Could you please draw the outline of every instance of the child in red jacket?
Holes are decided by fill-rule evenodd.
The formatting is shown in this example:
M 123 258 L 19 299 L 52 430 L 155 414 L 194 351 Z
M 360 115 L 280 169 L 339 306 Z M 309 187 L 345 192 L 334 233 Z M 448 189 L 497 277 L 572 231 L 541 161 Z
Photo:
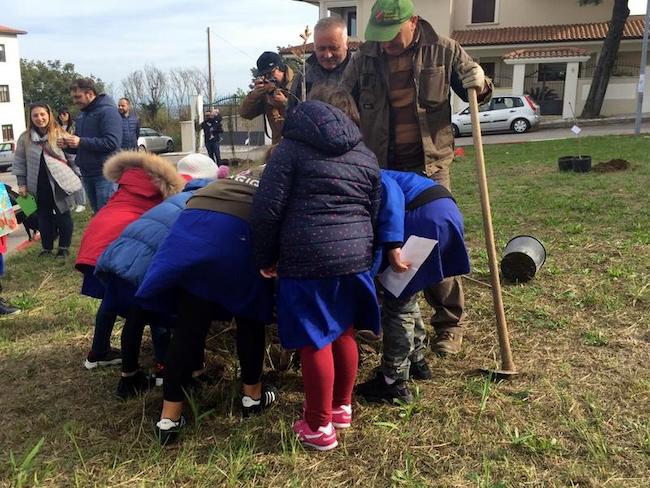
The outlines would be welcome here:
M 104 298 L 104 285 L 94 276 L 94 270 L 97 260 L 109 244 L 118 237 L 127 226 L 167 197 L 182 191 L 186 181 L 176 172 L 173 166 L 157 155 L 139 152 L 125 151 L 113 156 L 105 163 L 103 171 L 105 179 L 118 184 L 118 188 L 108 202 L 93 218 L 86 229 L 82 238 L 75 267 L 84 274 L 81 294 L 102 299 L 96 316 L 93 342 L 84 364 L 88 370 L 101 366 L 116 365 L 121 363 L 121 352 L 110 347 L 110 339 L 114 323 L 119 311 L 117 305 Z M 163 351 L 157 351 L 161 357 Z

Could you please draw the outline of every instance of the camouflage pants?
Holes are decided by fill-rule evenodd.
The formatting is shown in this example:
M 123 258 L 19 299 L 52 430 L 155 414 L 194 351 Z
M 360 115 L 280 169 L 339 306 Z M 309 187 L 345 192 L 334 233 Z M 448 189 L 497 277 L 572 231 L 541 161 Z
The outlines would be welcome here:
M 416 362 L 424 358 L 424 353 L 426 333 L 417 299 L 418 294 L 402 299 L 391 298 L 385 293 L 382 308 L 383 349 L 382 370 L 387 377 L 394 379 L 409 379 L 410 362 Z

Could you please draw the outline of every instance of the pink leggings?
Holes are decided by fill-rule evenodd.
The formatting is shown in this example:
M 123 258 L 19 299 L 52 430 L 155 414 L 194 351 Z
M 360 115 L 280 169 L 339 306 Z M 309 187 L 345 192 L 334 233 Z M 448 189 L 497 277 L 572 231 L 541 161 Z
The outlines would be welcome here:
M 300 349 L 301 364 L 305 396 L 305 419 L 311 429 L 315 430 L 320 426 L 325 426 L 331 422 L 332 414 L 332 407 L 351 404 L 352 394 L 358 367 L 358 351 L 352 325 L 338 338 L 332 343 L 317 351 L 312 345 Z

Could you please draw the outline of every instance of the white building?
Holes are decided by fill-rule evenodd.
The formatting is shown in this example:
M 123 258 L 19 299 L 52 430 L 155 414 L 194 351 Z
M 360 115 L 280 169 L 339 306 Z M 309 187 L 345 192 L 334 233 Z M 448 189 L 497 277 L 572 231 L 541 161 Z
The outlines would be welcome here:
M 0 25 L 0 141 L 11 141 L 17 139 L 26 128 L 24 110 L 18 39 L 18 35 L 26 34 L 27 32 Z
M 573 111 L 581 113 L 591 85 L 593 72 L 609 27 L 614 0 L 604 0 L 598 5 L 580 6 L 577 0 L 413 0 L 416 13 L 431 23 L 437 32 L 457 40 L 494 81 L 497 95 L 532 93 L 545 93 L 541 100 L 542 114 L 572 117 Z M 636 93 L 640 71 L 650 77 L 650 66 L 639 66 L 643 32 L 643 16 L 630 16 L 627 21 L 614 68 L 609 83 L 601 114 L 610 115 L 633 113 L 636 107 Z M 363 36 L 374 0 L 299 0 L 318 6 L 320 18 L 332 15 L 345 19 L 352 37 L 351 48 L 356 49 Z M 650 112 L 650 83 L 645 83 L 643 112 Z M 458 110 L 466 106 L 455 96 L 451 98 L 453 107 Z M 281 54 L 289 54 L 291 49 L 282 49 Z

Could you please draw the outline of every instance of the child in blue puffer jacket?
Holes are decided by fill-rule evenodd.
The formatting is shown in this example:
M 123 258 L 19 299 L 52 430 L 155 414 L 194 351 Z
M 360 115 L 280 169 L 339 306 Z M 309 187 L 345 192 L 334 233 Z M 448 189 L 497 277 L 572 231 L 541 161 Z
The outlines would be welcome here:
M 172 320 L 169 315 L 144 310 L 135 300 L 135 292 L 143 280 L 150 263 L 154 255 L 195 190 L 204 187 L 217 177 L 218 168 L 210 158 L 201 154 L 191 154 L 178 161 L 177 171 L 188 182 L 182 192 L 169 198 L 145 213 L 137 220 L 129 225 L 115 241 L 109 245 L 99 258 L 94 273 L 105 285 L 105 298 L 114 304 L 119 314 L 126 318 L 121 337 L 122 365 L 121 376 L 115 394 L 119 398 L 125 400 L 146 390 L 155 384 L 161 386 L 164 372 L 164 362 L 169 342 L 169 330 Z M 155 339 L 156 361 L 153 379 L 140 370 L 138 362 L 140 347 L 146 322 L 150 325 L 152 335 Z M 197 358 L 195 370 L 200 370 L 202 366 L 202 358 Z
M 379 208 L 381 187 L 376 157 L 363 143 L 358 126 L 339 109 L 319 101 L 311 100 L 298 105 L 285 121 L 282 139 L 269 160 L 253 204 L 252 232 L 254 252 L 263 277 L 278 276 L 277 299 L 278 331 L 284 348 L 300 350 L 305 399 L 303 416 L 292 428 L 303 445 L 323 451 L 335 448 L 338 444 L 335 428 L 349 427 L 352 419 L 351 397 L 358 365 L 358 351 L 352 327 L 379 331 L 379 312 L 374 283 L 369 271 L 372 259 L 373 225 Z

